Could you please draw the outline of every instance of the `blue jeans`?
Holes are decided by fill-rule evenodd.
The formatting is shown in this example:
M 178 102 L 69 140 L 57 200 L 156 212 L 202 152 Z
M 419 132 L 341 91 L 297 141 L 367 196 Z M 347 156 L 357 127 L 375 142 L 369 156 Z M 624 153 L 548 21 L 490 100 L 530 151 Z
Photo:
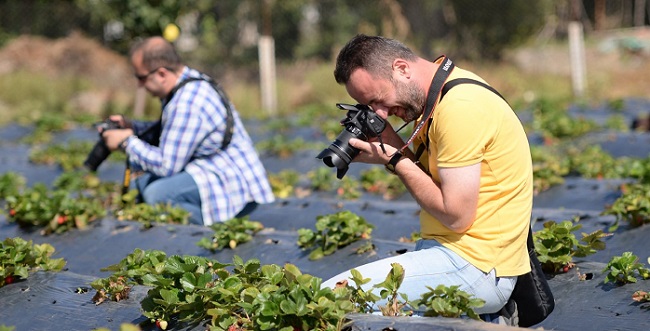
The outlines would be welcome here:
M 182 208 L 186 210 L 190 213 L 189 221 L 192 223 L 202 225 L 203 221 L 201 209 L 201 201 L 198 187 L 191 176 L 184 171 L 169 177 L 160 177 L 147 172 L 135 179 L 135 186 L 139 191 L 141 200 L 148 204 L 154 205 L 160 203 L 169 203 L 173 206 Z
M 154 205 L 160 203 L 169 203 L 173 206 L 182 208 L 190 213 L 189 222 L 195 224 L 203 225 L 200 194 L 197 185 L 191 176 L 184 171 L 169 177 L 160 177 L 149 173 L 145 173 L 134 180 L 135 186 L 140 193 L 139 199 L 148 204 Z M 242 217 L 247 215 L 257 208 L 257 203 L 253 201 L 248 203 L 235 217 Z
M 355 268 L 365 278 L 371 278 L 370 282 L 362 286 L 363 290 L 368 290 L 374 285 L 383 282 L 391 269 L 391 263 L 399 263 L 404 269 L 405 277 L 397 293 L 406 294 L 409 299 L 419 299 L 422 294 L 429 291 L 426 286 L 434 288 L 441 284 L 448 286 L 460 285 L 460 289 L 475 297 L 485 300 L 485 306 L 473 310 L 479 314 L 498 312 L 507 303 L 516 282 L 517 277 L 496 277 L 494 269 L 487 273 L 478 269 L 457 254 L 434 240 L 418 240 L 415 251 L 369 263 Z M 352 277 L 350 272 L 346 271 L 324 282 L 323 287 L 333 288 L 337 281 L 348 280 Z M 378 301 L 374 309 L 379 310 L 377 306 L 386 305 L 386 300 Z M 379 290 L 374 290 L 375 294 L 379 295 Z M 424 313 L 416 311 L 416 315 Z

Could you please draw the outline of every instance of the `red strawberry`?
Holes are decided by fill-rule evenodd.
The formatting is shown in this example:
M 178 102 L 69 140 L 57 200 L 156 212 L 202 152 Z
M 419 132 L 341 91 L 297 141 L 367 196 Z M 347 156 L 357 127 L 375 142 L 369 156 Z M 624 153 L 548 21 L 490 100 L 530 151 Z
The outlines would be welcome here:
M 12 217 L 16 215 L 16 211 L 15 209 L 11 209 L 9 212 L 10 216 Z
M 5 282 L 6 284 L 10 284 L 14 282 L 14 277 L 10 275 L 5 277 Z
M 57 222 L 60 225 L 64 224 L 66 222 L 67 218 L 66 216 L 62 215 L 58 217 Z

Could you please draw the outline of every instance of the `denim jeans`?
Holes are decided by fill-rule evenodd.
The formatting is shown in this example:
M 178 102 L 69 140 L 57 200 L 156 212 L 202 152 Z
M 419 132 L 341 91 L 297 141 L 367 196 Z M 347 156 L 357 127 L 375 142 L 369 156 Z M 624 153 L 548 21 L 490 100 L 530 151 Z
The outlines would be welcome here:
M 135 179 L 135 187 L 139 190 L 141 200 L 148 204 L 154 205 L 160 203 L 169 203 L 173 206 L 182 208 L 186 210 L 190 213 L 190 223 L 203 225 L 203 221 L 201 209 L 201 201 L 198 188 L 192 177 L 184 171 L 169 177 L 160 177 L 149 173 L 145 173 Z
M 460 290 L 467 292 L 474 297 L 485 300 L 485 306 L 473 310 L 479 314 L 498 312 L 507 302 L 516 282 L 517 277 L 496 277 L 494 269 L 487 273 L 481 271 L 452 251 L 434 240 L 418 240 L 415 251 L 369 263 L 355 268 L 365 278 L 371 278 L 369 282 L 361 287 L 365 290 L 369 290 L 373 285 L 383 282 L 391 268 L 391 263 L 399 263 L 404 269 L 405 277 L 397 293 L 406 294 L 411 300 L 420 298 L 421 294 L 429 291 L 426 286 L 434 288 L 441 284 L 448 286 L 460 285 Z M 337 281 L 350 280 L 351 274 L 347 271 L 323 282 L 323 287 L 333 288 Z M 377 306 L 386 305 L 386 299 L 376 303 L 374 309 L 379 310 Z M 379 295 L 379 290 L 374 290 L 375 294 Z M 417 310 L 415 314 L 422 314 Z
M 162 177 L 156 176 L 150 173 L 145 173 L 135 179 L 134 183 L 140 194 L 139 199 L 148 204 L 154 205 L 158 203 L 169 203 L 173 206 L 182 208 L 186 210 L 190 213 L 189 222 L 195 224 L 203 225 L 203 220 L 201 208 L 201 201 L 198 187 L 191 176 L 185 172 L 181 172 L 177 174 L 169 177 Z M 249 203 L 234 217 L 242 217 L 249 214 L 259 205 L 254 201 Z

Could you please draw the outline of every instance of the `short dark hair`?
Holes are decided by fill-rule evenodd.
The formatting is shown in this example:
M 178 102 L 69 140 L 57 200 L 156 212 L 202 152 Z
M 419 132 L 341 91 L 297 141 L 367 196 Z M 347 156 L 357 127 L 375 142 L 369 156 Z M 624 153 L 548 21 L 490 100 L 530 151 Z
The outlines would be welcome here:
M 182 65 L 181 59 L 173 45 L 164 39 L 159 37 L 152 37 L 135 42 L 131 48 L 129 54 L 131 57 L 135 53 L 141 50 L 143 55 L 142 60 L 142 64 L 146 69 L 151 70 L 162 67 L 175 70 L 178 70 Z
M 366 70 L 374 76 L 389 78 L 391 74 L 393 60 L 397 58 L 402 58 L 409 61 L 414 61 L 418 58 L 412 50 L 399 41 L 379 36 L 370 36 L 359 34 L 354 37 L 342 48 L 337 57 L 334 75 L 337 83 L 342 84 L 347 83 L 352 72 L 358 68 L 362 68 Z

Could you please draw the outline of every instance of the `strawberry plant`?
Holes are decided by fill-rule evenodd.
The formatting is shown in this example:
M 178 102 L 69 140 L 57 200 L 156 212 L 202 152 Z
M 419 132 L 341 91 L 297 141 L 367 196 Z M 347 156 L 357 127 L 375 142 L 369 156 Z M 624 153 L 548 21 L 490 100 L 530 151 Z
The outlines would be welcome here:
M 61 144 L 47 145 L 44 149 L 36 148 L 31 150 L 29 158 L 32 163 L 39 164 L 45 164 L 49 165 L 56 164 L 60 166 L 65 171 L 69 171 L 82 168 L 84 161 L 94 144 L 94 142 L 88 141 L 72 141 L 66 144 Z
M 144 316 L 164 330 L 171 321 L 194 323 L 209 320 L 209 330 L 273 330 L 340 330 L 346 314 L 355 310 L 346 293 L 335 294 L 330 288 L 320 288 L 321 279 L 301 273 L 298 268 L 288 263 L 282 268 L 276 265 L 260 265 L 259 260 L 253 259 L 245 262 L 235 255 L 232 265 L 222 264 L 214 260 L 193 256 L 167 256 L 162 252 L 137 250 L 116 265 L 103 269 L 116 272 L 110 277 L 124 277 L 133 283 L 152 287 L 141 303 Z M 93 282 L 93 287 L 102 289 L 106 282 L 98 280 Z M 224 267 L 232 267 L 232 271 L 227 271 Z
M 21 226 L 26 227 L 36 226 L 42 228 L 41 233 L 45 235 L 53 233 L 61 233 L 75 227 L 82 229 L 99 217 L 105 216 L 105 209 L 98 200 L 88 197 L 82 195 L 78 196 L 71 196 L 67 192 L 60 190 L 48 191 L 46 187 L 41 183 L 37 183 L 31 188 L 19 194 L 6 197 L 6 204 L 9 211 L 9 222 L 15 222 Z
M 616 172 L 617 168 L 616 166 L 617 162 L 612 156 L 605 151 L 598 145 L 592 145 L 578 151 L 573 151 L 573 153 L 569 153 L 570 167 L 572 171 L 586 178 L 620 178 L 620 174 Z
M 30 135 L 21 139 L 21 142 L 29 144 L 43 143 L 51 140 L 54 133 L 70 129 L 71 123 L 64 118 L 61 114 L 46 112 L 36 114 L 37 118 L 33 120 L 34 125 L 34 129 Z
M 603 270 L 603 272 L 607 272 L 604 282 L 606 283 L 611 282 L 621 285 L 629 283 L 634 283 L 637 281 L 637 277 L 644 279 L 650 279 L 650 269 L 645 268 L 643 264 L 639 262 L 639 258 L 631 252 L 625 252 L 620 256 L 613 256 L 607 265 Z
M 336 284 L 335 291 L 337 291 L 340 287 L 350 292 L 350 299 L 353 304 L 359 313 L 372 313 L 374 310 L 373 305 L 381 298 L 372 292 L 373 287 L 369 290 L 364 290 L 361 286 L 367 284 L 372 280 L 369 278 L 363 278 L 362 274 L 357 269 L 351 269 L 351 280 L 355 283 L 354 287 L 350 285 L 347 280 L 342 280 Z
M 18 194 L 19 192 L 25 188 L 26 182 L 26 178 L 20 174 L 16 172 L 6 172 L 0 176 L 0 199 L 4 199 L 6 196 Z
M 404 312 L 404 308 L 408 302 L 408 297 L 404 294 L 398 292 L 399 288 L 401 285 L 405 276 L 403 267 L 397 263 L 392 263 L 391 268 L 384 282 L 374 285 L 375 288 L 380 288 L 380 297 L 387 300 L 387 305 L 379 307 L 383 316 L 400 316 L 411 315 L 413 312 Z
M 331 172 L 329 168 L 321 167 L 307 173 L 307 176 L 311 183 L 311 188 L 316 191 L 328 191 L 333 190 L 336 178 L 333 172 Z
M 0 287 L 12 283 L 21 279 L 27 279 L 30 272 L 39 270 L 50 271 L 59 271 L 64 267 L 66 263 L 63 258 L 52 259 L 51 257 L 56 250 L 49 244 L 33 244 L 32 241 L 27 241 L 18 237 L 14 238 L 7 238 L 0 243 Z
M 286 135 L 278 134 L 271 136 L 270 138 L 258 143 L 256 146 L 257 149 L 264 152 L 269 155 L 273 155 L 284 159 L 288 158 L 294 155 L 295 152 L 299 150 L 308 148 L 309 144 L 305 140 L 301 138 L 297 138 L 289 140 Z
M 15 331 L 15 327 L 13 326 L 7 326 L 3 324 L 0 324 L 0 331 Z
M 422 306 L 426 307 L 424 316 L 434 317 L 437 316 L 457 318 L 465 314 L 469 317 L 476 320 L 480 320 L 479 316 L 473 309 L 481 307 L 486 303 L 481 299 L 472 297 L 469 293 L 459 290 L 459 286 L 446 286 L 441 284 L 434 288 L 426 286 L 429 291 L 421 295 L 420 299 L 412 301 L 413 306 Z
M 360 184 L 356 179 L 349 175 L 342 178 L 339 183 L 337 190 L 337 194 L 340 198 L 345 199 L 356 199 L 360 198 L 362 194 L 359 188 Z
M 533 184 L 535 194 L 546 190 L 554 185 L 561 184 L 565 181 L 563 177 L 569 173 L 569 163 L 566 159 L 559 156 L 557 152 L 547 147 L 532 146 L 530 147 L 533 164 Z
M 71 192 L 79 192 L 86 196 L 92 197 L 103 202 L 104 209 L 113 209 L 117 208 L 116 202 L 119 202 L 118 196 L 121 188 L 121 184 L 109 181 L 108 182 L 102 181 L 99 178 L 95 173 L 84 171 L 66 171 L 53 180 L 53 187 L 56 189 Z M 137 194 L 137 190 L 133 193 Z
M 385 200 L 393 200 L 406 192 L 406 188 L 398 176 L 394 176 L 387 174 L 381 167 L 373 167 L 361 172 L 361 185 L 364 190 L 370 193 L 377 194 L 381 194 Z
M 566 220 L 558 224 L 554 221 L 548 221 L 544 223 L 544 228 L 538 231 L 533 234 L 535 248 L 540 262 L 544 271 L 550 273 L 566 272 L 574 266 L 573 257 L 585 257 L 605 248 L 605 244 L 601 239 L 609 235 L 600 230 L 595 231 L 590 234 L 583 234 L 580 242 L 573 233 L 581 228 L 582 224 L 575 224 L 572 221 Z
M 616 218 L 616 222 L 610 227 L 609 231 L 616 231 L 621 220 L 627 221 L 631 227 L 637 227 L 650 222 L 650 184 L 623 184 L 621 187 L 622 195 L 603 211 L 601 215 L 614 215 Z
M 343 211 L 334 214 L 319 216 L 315 225 L 316 231 L 304 228 L 298 229 L 299 238 L 297 244 L 304 249 L 315 247 L 309 254 L 309 260 L 317 260 L 327 255 L 331 255 L 338 249 L 346 246 L 361 239 L 369 239 L 374 225 L 368 223 L 361 217 L 349 211 Z
M 172 206 L 168 203 L 160 203 L 153 205 L 142 203 L 138 203 L 136 204 L 128 205 L 121 209 L 115 211 L 114 213 L 118 220 L 129 220 L 142 223 L 144 228 L 149 228 L 153 227 L 155 223 L 168 224 L 189 224 L 189 212 L 181 207 Z
M 300 174 L 296 171 L 287 169 L 274 174 L 269 174 L 269 182 L 271 186 L 273 192 L 276 197 L 281 198 L 286 198 L 292 195 L 294 191 L 295 185 L 299 182 Z
M 209 226 L 214 232 L 212 238 L 203 238 L 196 244 L 200 247 L 206 248 L 213 252 L 228 247 L 235 249 L 238 244 L 247 242 L 251 240 L 254 234 L 262 230 L 264 227 L 261 222 L 254 221 L 250 221 L 248 217 L 241 218 L 235 218 L 226 221 L 213 224 Z
M 553 140 L 576 137 L 581 136 L 598 128 L 598 125 L 592 120 L 581 118 L 573 118 L 559 105 L 545 99 L 538 99 L 533 106 L 533 129 L 543 134 L 545 138 Z

